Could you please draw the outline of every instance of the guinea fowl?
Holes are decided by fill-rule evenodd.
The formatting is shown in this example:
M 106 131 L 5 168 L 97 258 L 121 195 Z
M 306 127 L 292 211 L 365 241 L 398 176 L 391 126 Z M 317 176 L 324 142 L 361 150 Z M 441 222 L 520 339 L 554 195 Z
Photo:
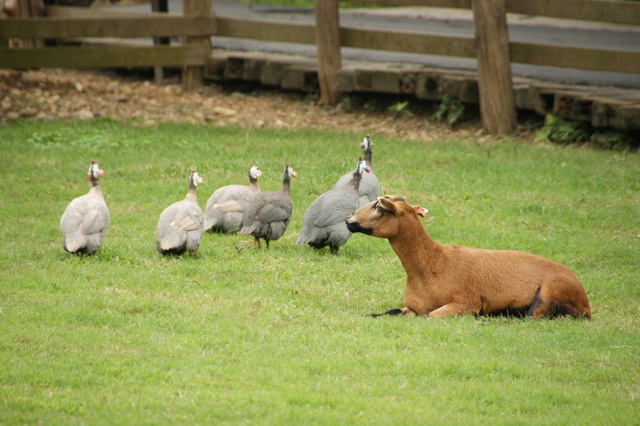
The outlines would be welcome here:
M 192 171 L 189 180 L 189 190 L 184 200 L 179 201 L 174 203 L 168 207 L 161 213 L 157 227 L 157 242 L 156 247 L 159 253 L 163 255 L 178 255 L 182 254 L 186 251 L 192 254 L 196 252 L 200 246 L 203 229 L 203 215 L 197 199 L 196 192 L 197 185 L 203 182 L 196 171 Z
M 372 146 L 374 145 L 369 135 L 367 135 L 359 145 L 361 149 L 364 149 L 364 160 L 366 164 L 370 169 L 370 172 L 362 176 L 362 180 L 359 187 L 360 207 L 372 201 L 376 200 L 380 193 L 380 188 L 378 180 L 372 168 Z M 347 173 L 339 179 L 334 188 L 341 186 L 349 182 L 352 177 L 352 173 Z
M 247 205 L 242 220 L 243 226 L 240 232 L 245 235 L 253 235 L 258 247 L 260 247 L 260 238 L 264 239 L 268 249 L 270 240 L 278 240 L 285 232 L 289 223 L 292 213 L 292 208 L 290 186 L 290 177 L 297 177 L 297 173 L 287 164 L 284 171 L 283 185 L 280 191 L 266 191 L 256 194 L 252 202 Z
M 341 246 L 345 244 L 352 234 L 347 228 L 346 220 L 360 207 L 358 190 L 365 173 L 370 171 L 370 167 L 360 157 L 356 169 L 350 174 L 351 180 L 340 186 L 335 187 L 321 195 L 310 205 L 304 216 L 302 231 L 297 241 L 298 246 L 306 244 L 317 249 L 329 246 L 331 253 L 336 254 Z
M 250 183 L 248 186 L 242 185 L 230 185 L 222 187 L 216 190 L 207 201 L 204 214 L 204 230 L 212 232 L 233 233 L 238 232 L 242 227 L 242 219 L 245 208 L 253 199 L 255 195 L 261 191 L 257 180 L 263 172 L 256 166 L 251 163 L 248 173 Z
M 109 210 L 106 204 L 98 180 L 105 174 L 92 159 L 87 176 L 93 185 L 88 193 L 71 201 L 64 212 L 60 220 L 60 229 L 63 235 L 63 247 L 66 252 L 90 254 L 96 251 L 101 245 L 106 233 L 110 220 Z

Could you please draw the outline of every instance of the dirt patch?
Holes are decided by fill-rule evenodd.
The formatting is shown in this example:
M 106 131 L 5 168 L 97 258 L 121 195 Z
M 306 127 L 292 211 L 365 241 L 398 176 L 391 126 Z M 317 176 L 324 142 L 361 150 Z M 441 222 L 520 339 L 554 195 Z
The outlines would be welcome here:
M 364 134 L 383 135 L 406 139 L 427 141 L 451 136 L 484 138 L 479 121 L 473 116 L 455 129 L 431 119 L 434 106 L 414 101 L 401 109 L 401 100 L 387 98 L 383 96 L 349 97 L 337 107 L 321 107 L 316 105 L 311 97 L 295 92 L 286 92 L 260 87 L 206 85 L 200 92 L 186 92 L 177 81 L 158 85 L 131 75 L 124 75 L 108 71 L 93 71 L 48 69 L 28 71 L 0 70 L 0 123 L 22 119 L 35 120 L 70 119 L 89 120 L 100 117 L 131 120 L 139 126 L 157 126 L 159 122 L 170 121 L 220 125 L 237 125 L 252 128 L 272 128 L 293 129 L 300 128 L 341 130 Z M 527 139 L 532 132 L 522 125 L 519 136 Z

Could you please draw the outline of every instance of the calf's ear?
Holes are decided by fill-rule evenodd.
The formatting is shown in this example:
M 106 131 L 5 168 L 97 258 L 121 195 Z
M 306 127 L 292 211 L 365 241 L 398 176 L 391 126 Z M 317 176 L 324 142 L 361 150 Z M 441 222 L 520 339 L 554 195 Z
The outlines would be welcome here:
M 388 196 L 384 196 L 386 197 L 378 197 L 377 199 L 380 207 L 381 207 L 385 210 L 393 214 L 395 214 L 396 210 L 396 206 L 394 202 L 393 203 L 393 198 Z
M 413 207 L 416 212 L 417 216 L 419 216 L 425 218 L 427 217 L 428 209 L 425 209 L 418 205 L 413 206 Z

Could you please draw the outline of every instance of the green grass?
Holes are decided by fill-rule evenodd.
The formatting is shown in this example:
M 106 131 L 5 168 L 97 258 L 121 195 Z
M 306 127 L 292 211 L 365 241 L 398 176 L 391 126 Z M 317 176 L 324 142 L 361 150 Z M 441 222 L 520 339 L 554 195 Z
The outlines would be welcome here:
M 70 122 L 16 122 L 0 128 L 0 271 L 0 424 L 457 424 L 637 424 L 640 417 L 640 194 L 640 155 L 628 152 L 625 161 L 610 161 L 615 153 L 565 146 L 533 146 L 511 141 L 493 142 L 490 158 L 470 140 L 451 139 L 428 143 L 394 140 L 374 134 L 374 166 L 384 190 L 430 209 L 425 225 L 436 241 L 490 248 L 526 250 L 569 265 L 582 281 L 591 299 L 593 321 L 463 317 L 441 320 L 364 316 L 402 306 L 405 273 L 386 241 L 355 234 L 337 256 L 295 245 L 307 205 L 356 164 L 362 135 L 334 132 L 258 130 L 224 127 L 163 124 L 158 128 L 144 129 L 110 121 Z M 201 206 L 218 186 L 244 182 L 251 161 L 263 168 L 262 190 L 279 189 L 286 161 L 300 174 L 292 183 L 294 215 L 287 233 L 268 250 L 244 248 L 253 240 L 241 235 L 204 235 L 199 257 L 163 258 L 155 252 L 155 228 L 161 209 L 185 196 L 189 169 L 194 166 L 206 181 L 198 188 Z M 57 222 L 69 201 L 89 190 L 85 172 L 93 157 L 106 172 L 101 184 L 113 218 L 102 249 L 88 258 L 64 253 Z

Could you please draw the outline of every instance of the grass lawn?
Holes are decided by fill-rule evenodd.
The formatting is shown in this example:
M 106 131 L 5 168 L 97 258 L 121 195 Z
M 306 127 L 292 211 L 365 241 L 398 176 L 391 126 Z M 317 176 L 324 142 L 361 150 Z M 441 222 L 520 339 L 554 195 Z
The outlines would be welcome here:
M 385 194 L 395 194 L 430 210 L 425 225 L 435 241 L 489 248 L 526 250 L 571 266 L 584 285 L 592 305 L 593 321 L 463 317 L 440 320 L 366 316 L 402 306 L 405 272 L 386 241 L 357 234 L 335 255 L 295 245 L 306 207 L 356 164 L 362 135 L 337 132 L 254 130 L 229 127 L 163 124 L 156 128 L 142 128 L 105 120 L 86 122 L 15 122 L 0 128 L 0 270 L 0 424 L 501 424 L 639 424 L 640 406 L 640 155 L 563 146 L 528 145 L 506 140 L 492 142 L 490 157 L 471 140 L 450 139 L 427 143 L 375 137 L 373 165 Z M 155 228 L 161 210 L 186 195 L 190 168 L 194 167 L 206 181 L 197 188 L 201 207 L 217 187 L 247 181 L 246 172 L 251 161 L 262 167 L 261 189 L 279 190 L 287 161 L 299 174 L 292 182 L 294 215 L 286 234 L 267 249 L 250 249 L 251 236 L 205 234 L 198 256 L 163 258 L 155 251 Z M 85 173 L 92 158 L 106 171 L 101 183 L 111 214 L 111 224 L 102 248 L 94 256 L 82 257 L 64 253 L 58 223 L 67 203 L 90 189 Z

